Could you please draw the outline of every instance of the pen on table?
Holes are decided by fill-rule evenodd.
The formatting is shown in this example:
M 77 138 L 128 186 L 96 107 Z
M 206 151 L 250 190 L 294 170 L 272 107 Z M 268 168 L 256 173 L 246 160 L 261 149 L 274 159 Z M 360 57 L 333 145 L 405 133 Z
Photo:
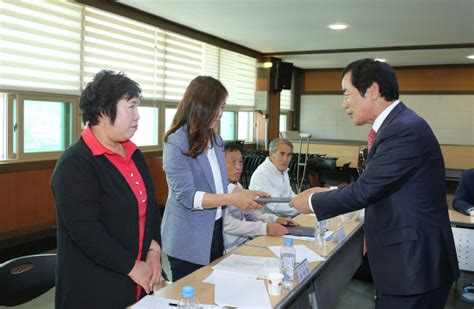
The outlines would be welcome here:
M 173 307 L 177 307 L 179 305 L 175 303 L 169 303 L 168 305 Z

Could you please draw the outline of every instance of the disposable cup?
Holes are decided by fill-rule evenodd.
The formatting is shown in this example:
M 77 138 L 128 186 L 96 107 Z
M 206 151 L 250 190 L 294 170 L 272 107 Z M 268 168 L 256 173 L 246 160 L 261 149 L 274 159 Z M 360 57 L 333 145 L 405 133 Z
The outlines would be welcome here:
M 279 273 L 269 273 L 267 276 L 268 290 L 270 295 L 277 295 L 281 294 L 283 277 L 283 274 Z

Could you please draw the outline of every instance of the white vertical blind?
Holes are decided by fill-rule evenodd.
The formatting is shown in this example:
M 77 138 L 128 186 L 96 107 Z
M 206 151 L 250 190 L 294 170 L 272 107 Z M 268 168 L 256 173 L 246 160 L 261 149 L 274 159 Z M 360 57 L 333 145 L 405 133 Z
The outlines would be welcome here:
M 256 77 L 256 59 L 210 45 L 130 19 L 83 5 L 61 1 L 23 1 L 1 0 L 0 8 L 0 87 L 17 90 L 30 90 L 68 94 L 79 94 L 96 73 L 104 69 L 123 72 L 140 84 L 145 98 L 179 101 L 190 81 L 200 74 L 210 75 L 220 80 L 229 91 L 228 105 L 254 106 Z
M 208 44 L 204 44 L 204 54 L 203 69 L 202 74 L 204 75 L 211 76 L 217 79 L 219 78 L 219 48 Z
M 182 36 L 168 32 L 166 33 L 165 48 L 165 73 L 164 77 L 165 83 L 165 99 L 176 100 L 180 100 L 182 97 L 187 86 L 192 79 L 201 74 L 203 58 L 203 43 Z
M 221 49 L 220 51 L 219 66 L 219 79 L 227 89 L 229 93 L 227 101 L 228 104 L 244 106 L 254 106 L 255 100 L 256 78 L 256 59 L 233 52 Z
M 291 93 L 291 90 L 282 90 L 280 94 L 280 109 L 283 110 L 293 110 L 293 105 Z
M 29 90 L 55 93 L 76 94 L 80 93 L 81 51 L 81 31 L 82 7 L 67 2 L 21 1 L 1 0 L 0 5 L 0 87 L 17 90 Z
M 86 6 L 84 28 L 84 49 L 83 88 L 99 70 L 106 69 L 117 71 L 122 71 L 129 77 L 139 83 L 142 89 L 144 97 L 151 98 L 162 95 L 163 83 L 162 75 L 163 69 L 164 33 L 154 27 L 119 16 L 92 8 Z

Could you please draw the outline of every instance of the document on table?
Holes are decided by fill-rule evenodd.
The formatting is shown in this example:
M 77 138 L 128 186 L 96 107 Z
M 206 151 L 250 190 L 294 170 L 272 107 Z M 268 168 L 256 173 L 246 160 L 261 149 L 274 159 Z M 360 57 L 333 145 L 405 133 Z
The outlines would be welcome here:
M 296 245 L 294 246 L 296 253 L 296 262 L 299 263 L 306 259 L 310 262 L 324 261 L 327 260 L 323 257 L 317 254 L 304 245 Z M 282 246 L 269 246 L 269 248 L 273 253 L 279 257 L 280 257 L 280 253 Z
M 264 280 L 245 280 L 223 279 L 217 281 L 215 285 L 215 303 L 221 306 L 230 306 L 240 308 L 271 308 L 271 303 L 266 289 Z
M 268 273 L 276 272 L 280 272 L 279 265 L 279 259 L 271 257 L 265 257 L 247 256 L 232 254 L 220 262 L 216 265 L 212 267 L 213 269 L 229 271 L 255 275 L 261 278 L 265 279 Z
M 233 271 L 214 269 L 210 276 L 203 280 L 204 283 L 215 284 L 216 284 L 217 281 L 222 280 L 226 280 L 230 279 L 237 280 L 255 280 L 257 279 L 257 275 L 252 274 L 240 273 Z
M 152 295 L 147 295 L 138 302 L 130 307 L 133 309 L 165 309 L 172 308 L 176 309 L 179 302 L 179 300 L 164 298 Z M 222 307 L 214 305 L 200 304 L 200 308 L 205 309 L 219 309 Z

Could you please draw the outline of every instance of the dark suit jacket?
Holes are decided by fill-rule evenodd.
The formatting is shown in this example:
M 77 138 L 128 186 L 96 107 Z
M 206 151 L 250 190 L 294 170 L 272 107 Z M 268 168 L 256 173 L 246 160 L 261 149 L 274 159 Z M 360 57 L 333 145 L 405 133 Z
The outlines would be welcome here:
M 138 205 L 133 193 L 123 176 L 105 156 L 94 156 L 81 138 L 66 150 L 58 161 L 54 171 L 51 184 L 56 203 L 57 214 L 58 252 L 56 287 L 56 308 L 123 308 L 136 302 L 136 285 L 127 275 L 133 267 L 138 253 L 139 240 Z M 155 200 L 155 193 L 151 175 L 141 152 L 137 150 L 132 157 L 146 185 L 148 200 L 142 257 L 144 261 L 152 239 L 160 242 L 160 212 Z
M 376 288 L 381 294 L 396 295 L 420 294 L 450 283 L 459 276 L 458 264 L 448 215 L 445 190 L 445 167 L 439 144 L 428 124 L 421 118 L 400 102 L 390 113 L 381 126 L 369 153 L 366 169 L 357 181 L 343 188 L 320 194 L 313 194 L 311 202 L 318 219 L 324 219 L 366 207 L 365 225 L 368 259 Z
M 474 208 L 474 169 L 470 169 L 463 172 L 461 176 L 460 183 L 459 183 L 455 193 L 453 203 L 453 207 L 460 212 L 469 215 L 468 211 L 470 208 Z

